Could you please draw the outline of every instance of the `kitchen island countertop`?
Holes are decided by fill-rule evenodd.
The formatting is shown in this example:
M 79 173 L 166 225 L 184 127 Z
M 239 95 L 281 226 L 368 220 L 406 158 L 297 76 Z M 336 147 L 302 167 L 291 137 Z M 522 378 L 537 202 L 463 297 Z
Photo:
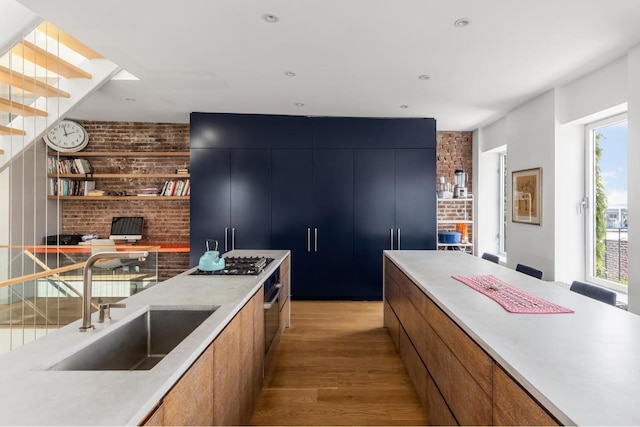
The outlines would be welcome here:
M 640 379 L 640 316 L 586 297 L 554 284 L 536 279 L 503 266 L 459 252 L 449 251 L 385 251 L 385 255 L 452 319 L 492 358 L 564 425 L 639 425 Z M 508 312 L 490 298 L 451 277 L 453 275 L 492 275 L 527 292 L 575 311 L 569 314 L 514 314 Z
M 126 307 L 111 309 L 112 322 L 99 324 L 95 312 L 92 319 L 95 330 L 83 333 L 78 331 L 81 321 L 77 321 L 24 346 L 0 356 L 0 413 L 0 424 L 7 425 L 134 425 L 141 422 L 252 296 L 262 286 L 262 282 L 279 266 L 290 252 L 283 250 L 237 250 L 224 255 L 235 256 L 266 256 L 274 259 L 259 276 L 189 276 L 190 270 L 125 299 Z M 217 305 L 218 309 L 150 371 L 51 371 L 46 368 L 108 332 L 109 328 L 120 322 L 136 315 L 153 305 L 188 306 Z

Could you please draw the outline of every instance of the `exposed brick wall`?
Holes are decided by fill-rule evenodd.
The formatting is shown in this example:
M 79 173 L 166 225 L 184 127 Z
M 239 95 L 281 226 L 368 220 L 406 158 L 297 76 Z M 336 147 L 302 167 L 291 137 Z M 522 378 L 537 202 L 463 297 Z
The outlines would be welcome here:
M 628 283 L 628 241 L 624 240 L 606 240 L 605 265 L 605 278 L 615 281 L 626 283 Z
M 472 190 L 473 159 L 472 142 L 472 132 L 444 131 L 437 132 L 437 147 L 436 151 L 437 161 L 437 180 L 443 175 L 447 182 L 455 183 L 454 177 L 455 170 L 462 169 L 466 171 L 468 177 L 467 188 L 470 194 Z M 437 181 L 436 188 L 439 189 Z
M 108 238 L 112 216 L 144 216 L 143 242 L 148 241 L 189 242 L 189 201 L 159 200 L 145 201 L 127 200 L 117 201 L 62 201 L 62 234 L 97 234 L 102 238 Z M 140 153 L 151 151 L 189 151 L 189 124 L 80 121 L 90 134 L 89 144 L 84 151 L 133 151 Z M 109 158 L 89 158 L 96 173 L 174 173 L 176 169 L 189 166 L 189 157 L 145 157 Z M 138 189 L 146 187 L 162 187 L 166 179 L 162 178 L 150 179 L 133 179 L 96 179 L 96 188 L 114 191 L 125 191 L 129 194 L 136 194 Z M 158 257 L 159 280 L 164 280 L 187 269 L 189 265 L 189 254 L 171 253 L 162 253 Z
M 452 188 L 455 183 L 455 170 L 462 169 L 468 174 L 467 190 L 471 195 L 472 189 L 473 158 L 472 145 L 472 132 L 441 131 L 437 133 L 437 151 L 436 149 L 437 162 L 436 171 L 437 169 L 436 190 L 439 190 L 439 179 L 443 176 L 446 182 L 452 183 Z M 440 200 L 438 203 L 438 220 L 449 220 L 456 221 L 469 220 L 473 219 L 472 204 L 469 202 L 466 203 L 455 200 Z M 452 224 L 439 224 L 438 231 L 456 231 L 456 223 Z M 467 229 L 468 241 L 473 241 L 473 224 L 466 224 Z

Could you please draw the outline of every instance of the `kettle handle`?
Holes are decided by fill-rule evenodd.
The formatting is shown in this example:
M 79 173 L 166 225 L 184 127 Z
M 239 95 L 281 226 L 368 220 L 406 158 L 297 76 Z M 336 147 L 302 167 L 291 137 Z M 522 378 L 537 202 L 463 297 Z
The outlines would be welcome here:
M 207 251 L 211 251 L 210 250 L 209 242 L 215 242 L 215 249 L 213 250 L 217 251 L 218 249 L 218 241 L 213 239 L 206 239 L 205 241 L 206 249 Z

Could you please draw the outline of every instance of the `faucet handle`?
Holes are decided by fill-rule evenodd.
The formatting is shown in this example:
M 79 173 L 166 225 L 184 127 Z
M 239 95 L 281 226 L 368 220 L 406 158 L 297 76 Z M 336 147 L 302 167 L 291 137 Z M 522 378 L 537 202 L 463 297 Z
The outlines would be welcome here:
M 110 312 L 110 308 L 125 308 L 127 304 L 121 303 L 103 303 L 99 304 L 99 318 L 98 323 L 104 323 L 105 319 L 111 320 Z

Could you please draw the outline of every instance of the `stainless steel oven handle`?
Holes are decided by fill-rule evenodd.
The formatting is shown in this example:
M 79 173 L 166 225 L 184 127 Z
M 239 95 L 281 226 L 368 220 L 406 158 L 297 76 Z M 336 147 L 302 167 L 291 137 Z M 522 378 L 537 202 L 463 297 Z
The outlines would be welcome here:
M 266 310 L 271 309 L 271 308 L 277 301 L 279 297 L 282 290 L 283 285 L 279 283 L 274 286 L 277 290 L 278 289 L 276 293 L 272 299 L 268 302 L 263 303 L 263 307 L 265 311 Z
M 393 228 L 391 228 L 390 231 L 390 249 L 393 250 Z
M 307 252 L 311 252 L 311 228 L 307 228 Z
M 228 227 L 225 227 L 225 233 L 224 237 L 225 241 L 225 252 L 228 251 Z
M 315 236 L 314 242 L 315 248 L 315 252 L 318 252 L 318 228 L 315 228 Z
M 397 230 L 397 249 L 400 250 L 401 248 L 401 230 L 399 227 Z

